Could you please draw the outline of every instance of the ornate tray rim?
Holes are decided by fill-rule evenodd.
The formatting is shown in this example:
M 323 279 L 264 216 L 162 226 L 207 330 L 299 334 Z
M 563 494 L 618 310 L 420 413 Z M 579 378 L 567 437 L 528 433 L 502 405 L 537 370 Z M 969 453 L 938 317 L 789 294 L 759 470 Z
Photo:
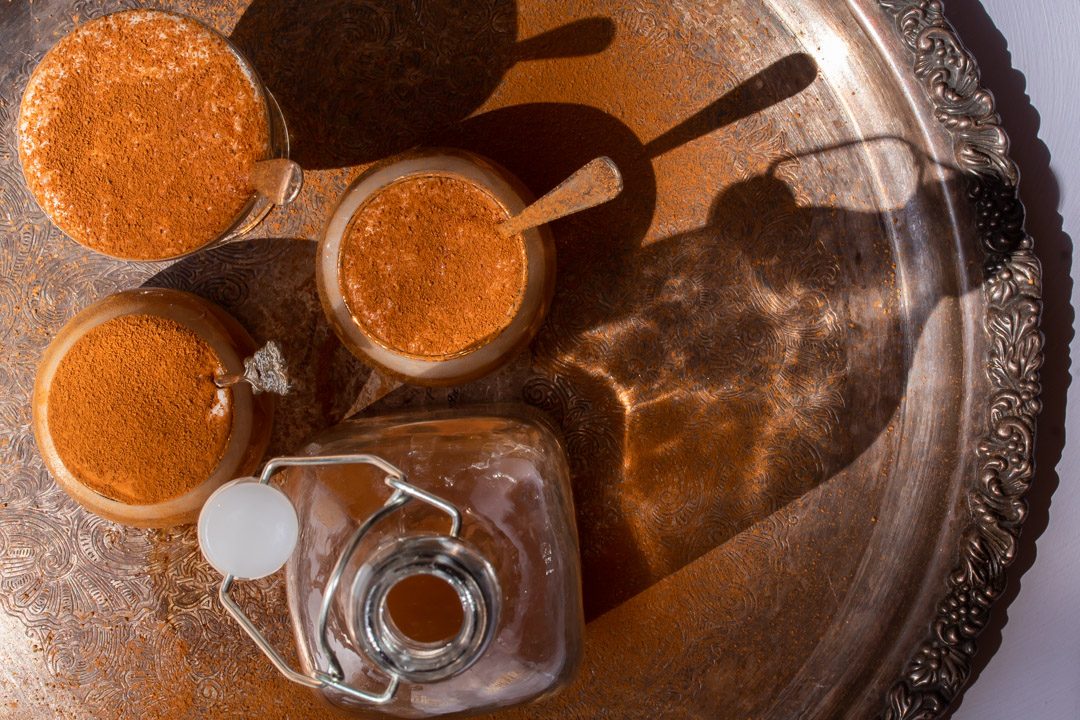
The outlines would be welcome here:
M 986 258 L 983 291 L 987 311 L 982 323 L 988 342 L 985 370 L 990 385 L 986 420 L 977 444 L 977 472 L 965 494 L 969 515 L 961 534 L 957 558 L 923 639 L 911 655 L 900 678 L 887 691 L 880 717 L 886 720 L 929 720 L 943 715 L 963 689 L 971 673 L 977 638 L 988 622 L 993 603 L 1004 591 L 1007 568 L 1015 559 L 1019 534 L 1028 510 L 1025 498 L 1033 479 L 1036 420 L 1041 408 L 1039 371 L 1043 361 L 1044 338 L 1039 328 L 1042 305 L 1041 266 L 1033 251 L 1033 241 L 1024 228 L 1024 209 L 1018 197 L 1019 171 L 1009 155 L 1009 141 L 991 93 L 983 87 L 977 63 L 945 16 L 942 0 L 876 0 L 913 56 L 912 71 L 932 104 L 936 120 L 952 137 L 956 162 L 970 177 L 968 196 L 976 211 L 978 239 Z

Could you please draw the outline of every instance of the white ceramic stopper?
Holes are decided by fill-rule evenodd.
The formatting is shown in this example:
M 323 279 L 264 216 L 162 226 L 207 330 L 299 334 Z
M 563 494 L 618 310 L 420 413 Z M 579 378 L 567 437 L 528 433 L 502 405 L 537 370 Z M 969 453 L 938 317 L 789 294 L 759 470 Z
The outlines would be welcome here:
M 274 573 L 284 565 L 295 547 L 298 536 L 298 521 L 295 509 L 285 494 L 274 486 L 261 484 L 254 478 L 239 478 L 223 485 L 208 498 L 200 513 L 197 529 L 200 548 L 207 561 L 223 575 L 232 575 L 239 579 L 258 579 Z

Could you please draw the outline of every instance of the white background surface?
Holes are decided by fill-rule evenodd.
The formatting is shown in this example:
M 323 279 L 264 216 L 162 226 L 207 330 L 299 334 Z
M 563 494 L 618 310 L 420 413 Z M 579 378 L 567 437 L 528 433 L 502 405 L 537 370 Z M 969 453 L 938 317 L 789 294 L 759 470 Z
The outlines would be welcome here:
M 1070 387 L 1070 356 L 1080 354 L 1080 342 L 1073 337 L 1074 311 L 1080 296 L 1071 279 L 1080 269 L 1080 261 L 1073 252 L 1072 241 L 1080 238 L 1080 0 L 945 0 L 946 12 L 979 62 L 986 86 L 994 92 L 1022 174 L 1021 194 L 1028 211 L 1028 231 L 1035 239 L 1045 276 L 1044 330 L 1047 337 L 1047 359 L 1043 373 L 1045 408 L 1039 424 L 1038 468 L 1019 557 L 1010 575 L 1007 609 L 998 608 L 993 622 L 981 641 L 975 680 L 964 695 L 952 720 L 1080 720 L 1080 493 L 1077 488 L 1080 459 L 1080 388 Z

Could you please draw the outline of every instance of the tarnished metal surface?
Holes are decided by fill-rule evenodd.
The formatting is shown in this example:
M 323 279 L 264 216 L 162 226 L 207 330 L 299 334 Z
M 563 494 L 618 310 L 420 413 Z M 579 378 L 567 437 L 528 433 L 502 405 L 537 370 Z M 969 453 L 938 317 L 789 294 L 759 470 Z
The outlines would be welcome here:
M 333 714 L 304 690 L 283 682 L 212 597 L 216 578 L 199 557 L 191 530 L 162 533 L 127 530 L 86 515 L 53 485 L 36 454 L 29 428 L 29 394 L 37 357 L 68 316 L 106 293 L 146 283 L 183 287 L 220 302 L 261 339 L 280 341 L 297 387 L 281 404 L 271 452 L 286 453 L 345 414 L 367 372 L 341 349 L 322 317 L 313 284 L 314 240 L 337 193 L 371 160 L 419 143 L 464 147 L 496 159 L 541 194 L 594 156 L 609 155 L 621 166 L 627 187 L 621 199 L 553 225 L 559 252 L 556 298 L 550 317 L 528 355 L 491 378 L 446 392 L 401 388 L 373 408 L 522 399 L 549 412 L 563 429 L 573 468 L 589 625 L 583 679 L 560 697 L 527 711 L 528 716 L 589 717 L 604 709 L 620 717 L 933 717 L 965 681 L 973 642 L 1010 560 L 1028 483 L 1041 346 L 1037 329 L 1039 277 L 1023 227 L 1006 140 L 970 59 L 927 0 L 636 0 L 550 3 L 348 0 L 165 3 L 217 26 L 246 52 L 283 109 L 307 183 L 296 204 L 271 216 L 250 240 L 160 266 L 135 266 L 91 255 L 60 235 L 34 206 L 19 173 L 14 130 L 21 90 L 40 55 L 78 21 L 119 5 L 39 1 L 0 8 L 0 415 L 0 661 L 0 711 L 19 717 L 307 717 Z M 290 642 L 280 585 L 272 580 L 246 585 L 241 602 L 281 648 Z

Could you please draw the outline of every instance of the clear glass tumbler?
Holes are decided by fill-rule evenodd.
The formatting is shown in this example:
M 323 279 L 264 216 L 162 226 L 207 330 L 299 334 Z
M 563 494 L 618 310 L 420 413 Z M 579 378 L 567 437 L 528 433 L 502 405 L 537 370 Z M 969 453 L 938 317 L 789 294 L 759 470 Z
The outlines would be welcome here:
M 83 310 L 66 323 L 47 348 L 38 365 L 32 401 L 32 421 L 36 441 L 46 466 L 59 486 L 76 501 L 90 511 L 109 520 L 138 527 L 165 527 L 193 522 L 205 501 L 220 485 L 235 477 L 253 472 L 261 461 L 269 441 L 275 404 L 272 394 L 254 395 L 248 383 L 237 383 L 229 388 L 232 411 L 232 428 L 222 456 L 212 474 L 199 485 L 182 495 L 154 504 L 129 504 L 100 494 L 82 482 L 67 466 L 57 450 L 49 426 L 50 392 L 55 374 L 63 358 L 75 343 L 93 329 L 115 318 L 126 315 L 154 315 L 172 320 L 191 330 L 211 347 L 227 373 L 240 374 L 244 372 L 243 360 L 256 350 L 255 342 L 243 327 L 221 308 L 197 296 L 177 290 L 146 288 L 125 291 L 106 297 Z M 87 428 L 87 432 L 100 432 L 101 428 Z M 124 449 L 117 446 L 116 453 L 122 454 Z
M 158 10 L 143 9 L 119 11 L 128 14 L 143 13 L 178 17 L 196 24 L 222 41 L 232 54 L 241 69 L 250 80 L 266 115 L 268 138 L 263 157 L 256 163 L 251 175 L 252 195 L 230 225 L 222 230 L 216 237 L 209 237 L 199 246 L 180 254 L 149 258 L 129 258 L 117 255 L 117 259 L 157 261 L 178 259 L 205 249 L 238 239 L 250 232 L 271 212 L 275 205 L 286 205 L 294 200 L 302 187 L 303 173 L 299 165 L 289 159 L 289 137 L 283 114 L 276 100 L 265 86 L 252 65 L 238 48 L 227 38 L 203 23 L 186 15 Z M 103 250 L 86 245 L 77 237 L 72 239 L 97 253 Z M 50 217 L 54 224 L 64 230 L 54 217 Z
M 554 292 L 555 258 L 554 240 L 546 225 L 523 232 L 527 268 L 524 292 L 516 314 L 503 330 L 479 346 L 453 355 L 435 358 L 415 356 L 386 346 L 366 331 L 364 325 L 353 316 L 342 293 L 341 281 L 342 245 L 353 218 L 368 200 L 385 187 L 408 178 L 442 176 L 464 179 L 487 191 L 511 218 L 534 200 L 527 188 L 506 170 L 489 160 L 465 151 L 450 149 L 423 149 L 406 153 L 374 166 L 354 181 L 340 199 L 320 240 L 316 258 L 317 287 L 324 310 L 339 338 L 359 358 L 389 375 L 411 383 L 434 386 L 460 384 L 494 371 L 526 346 L 535 335 L 544 320 Z

